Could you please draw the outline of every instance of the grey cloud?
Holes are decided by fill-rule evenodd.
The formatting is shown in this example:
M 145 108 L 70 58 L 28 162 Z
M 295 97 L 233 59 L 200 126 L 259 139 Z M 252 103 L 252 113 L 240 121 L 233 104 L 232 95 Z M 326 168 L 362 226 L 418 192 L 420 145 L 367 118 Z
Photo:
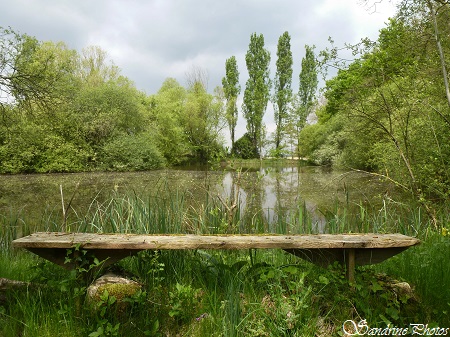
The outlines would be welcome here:
M 297 80 L 305 44 L 315 44 L 318 50 L 326 48 L 328 36 L 332 36 L 338 45 L 348 42 L 354 42 L 366 36 L 366 32 L 374 34 L 386 20 L 386 15 L 372 16 L 362 11 L 363 19 L 356 17 L 357 0 L 334 1 L 246 0 L 215 1 L 201 0 L 135 0 L 127 1 L 113 0 L 79 1 L 65 0 L 20 0 L 12 1 L 0 0 L 0 24 L 34 36 L 41 40 L 64 41 L 69 47 L 79 51 L 89 45 L 98 45 L 106 50 L 115 63 L 122 69 L 122 73 L 135 82 L 138 88 L 150 94 L 157 92 L 166 77 L 175 77 L 180 83 L 184 83 L 185 74 L 193 66 L 200 66 L 209 72 L 209 90 L 220 84 L 224 74 L 225 60 L 232 55 L 236 55 L 243 91 L 247 77 L 245 57 L 251 34 L 255 32 L 264 34 L 266 46 L 271 52 L 272 60 L 271 76 L 275 74 L 276 46 L 280 35 L 285 31 L 290 32 L 294 64 L 294 84 Z M 267 124 L 272 117 L 266 116 Z

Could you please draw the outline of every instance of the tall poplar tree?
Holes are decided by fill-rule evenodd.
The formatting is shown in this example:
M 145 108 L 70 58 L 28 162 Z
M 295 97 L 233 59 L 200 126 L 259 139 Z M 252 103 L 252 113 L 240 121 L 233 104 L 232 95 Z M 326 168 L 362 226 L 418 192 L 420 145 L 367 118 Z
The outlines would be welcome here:
M 291 117 L 295 134 L 297 141 L 297 154 L 299 153 L 298 140 L 300 133 L 306 122 L 307 117 L 311 113 L 315 103 L 315 97 L 318 85 L 318 69 L 314 51 L 315 46 L 311 46 L 305 45 L 305 55 L 301 63 L 301 71 L 299 77 L 299 89 L 292 111 L 292 115 Z
M 249 78 L 247 81 L 243 101 L 243 114 L 247 122 L 247 130 L 257 158 L 261 155 L 261 151 L 264 135 L 262 122 L 269 98 L 271 85 L 269 75 L 270 52 L 264 48 L 264 36 L 253 33 L 250 40 L 249 49 L 246 55 L 246 64 L 249 74 Z
M 276 156 L 280 155 L 281 148 L 285 126 L 288 118 L 288 110 L 292 97 L 292 91 L 291 87 L 293 70 L 292 69 L 293 61 L 290 42 L 290 34 L 286 31 L 280 37 L 278 41 L 277 52 L 276 72 L 274 84 L 275 90 L 273 101 L 274 103 L 274 114 L 276 126 L 275 137 L 275 144 Z
M 232 151 L 233 152 L 235 140 L 235 130 L 237 122 L 238 117 L 237 100 L 239 93 L 240 95 L 241 88 L 239 84 L 239 75 L 238 68 L 235 56 L 233 56 L 227 59 L 225 64 L 226 70 L 226 76 L 222 78 L 222 83 L 226 100 L 227 100 L 226 107 L 226 119 L 229 127 L 231 139 Z

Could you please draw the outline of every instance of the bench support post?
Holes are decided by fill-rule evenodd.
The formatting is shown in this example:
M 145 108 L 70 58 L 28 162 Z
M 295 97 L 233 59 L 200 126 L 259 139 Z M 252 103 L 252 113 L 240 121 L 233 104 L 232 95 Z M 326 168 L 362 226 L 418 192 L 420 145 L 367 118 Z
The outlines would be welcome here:
M 348 254 L 346 254 L 347 256 L 346 264 L 347 274 L 347 278 L 350 283 L 354 283 L 355 279 L 355 249 L 353 248 L 347 250 Z

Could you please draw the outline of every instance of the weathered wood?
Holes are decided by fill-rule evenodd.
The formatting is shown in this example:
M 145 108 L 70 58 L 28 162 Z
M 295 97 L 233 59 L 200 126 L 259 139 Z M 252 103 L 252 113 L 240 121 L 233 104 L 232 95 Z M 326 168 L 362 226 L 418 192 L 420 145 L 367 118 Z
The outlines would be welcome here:
M 346 260 L 347 273 L 347 277 L 350 282 L 353 283 L 355 279 L 355 249 L 353 248 L 349 249 L 348 248 L 347 262 Z
M 13 241 L 13 246 L 19 248 L 25 248 L 38 255 L 55 263 L 67 268 L 72 268 L 74 265 L 64 263 L 67 249 L 78 245 L 83 249 L 88 250 L 100 260 L 106 260 L 105 264 L 110 264 L 143 250 L 175 250 L 198 249 L 224 249 L 228 250 L 245 249 L 282 249 L 297 256 L 321 266 L 325 266 L 336 261 L 346 265 L 349 279 L 353 279 L 355 265 L 371 264 L 380 262 L 420 242 L 418 239 L 398 234 L 327 234 L 305 235 L 152 235 L 130 234 L 114 234 L 39 232 Z
M 335 262 L 339 262 L 341 264 L 346 264 L 347 259 L 348 249 L 341 249 L 332 248 L 328 249 L 285 249 L 285 251 L 310 262 L 324 267 Z M 380 263 L 389 258 L 402 252 L 410 246 L 406 247 L 366 248 L 355 248 L 355 265 L 367 265 Z
M 16 289 L 26 287 L 27 287 L 31 284 L 29 282 L 25 282 L 16 280 L 13 280 L 5 278 L 0 278 L 0 291 L 8 290 L 12 289 Z
M 85 249 L 102 249 L 153 250 L 172 249 L 176 250 L 191 249 L 249 249 L 253 248 L 268 249 L 319 249 L 342 248 L 375 248 L 408 247 L 419 243 L 418 239 L 398 234 L 328 234 L 306 235 L 151 235 L 117 234 L 73 233 L 47 233 L 39 232 L 13 241 L 13 247 L 32 248 L 44 248 L 48 249 L 59 248 L 70 248 L 78 244 Z

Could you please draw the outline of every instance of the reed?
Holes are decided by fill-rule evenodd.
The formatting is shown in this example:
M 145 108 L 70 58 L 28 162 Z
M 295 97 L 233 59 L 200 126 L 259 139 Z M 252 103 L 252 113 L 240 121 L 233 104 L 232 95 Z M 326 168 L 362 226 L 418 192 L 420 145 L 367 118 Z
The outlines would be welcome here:
M 448 326 L 450 274 L 450 239 L 444 226 L 436 232 L 434 225 L 428 221 L 421 209 L 387 200 L 377 210 L 361 203 L 356 206 L 357 212 L 337 204 L 333 211 L 323 211 L 325 220 L 318 222 L 301 200 L 293 209 L 277 209 L 274 223 L 269 223 L 266 209 L 243 210 L 238 201 L 231 214 L 230 204 L 205 190 L 205 201 L 194 200 L 188 191 L 173 191 L 162 183 L 157 194 L 142 196 L 132 192 L 124 195 L 113 194 L 109 199 L 102 201 L 95 198 L 86 212 L 72 209 L 65 214 L 65 225 L 67 230 L 91 232 L 144 233 L 192 233 L 205 234 L 228 233 L 314 233 L 322 231 L 333 232 L 396 232 L 420 237 L 423 243 L 377 266 L 363 268 L 357 281 L 358 292 L 352 291 L 342 273 L 336 269 L 322 269 L 280 251 L 246 251 L 234 252 L 176 251 L 144 252 L 121 261 L 118 267 L 133 275 L 144 284 L 143 292 L 130 300 L 131 306 L 125 317 L 108 317 L 112 325 L 119 324 L 119 334 L 136 336 L 157 335 L 214 336 L 306 336 L 338 334 L 343 321 L 363 315 L 373 324 L 379 324 L 385 318 L 394 324 L 407 324 L 408 319 L 424 323 L 433 322 Z M 91 312 L 77 308 L 84 285 L 73 273 L 41 260 L 29 253 L 11 249 L 11 241 L 18 236 L 25 235 L 32 230 L 59 230 L 61 218 L 57 212 L 45 210 L 40 223 L 31 225 L 19 211 L 0 215 L 0 276 L 45 285 L 8 294 L 7 302 L 0 302 L 0 335 L 5 337 L 21 335 L 34 336 L 88 336 L 98 329 Z M 418 301 L 411 304 L 410 300 L 395 302 L 395 294 L 379 280 L 379 272 L 407 281 L 415 287 Z M 438 214 L 441 224 L 449 224 L 448 212 L 444 209 Z M 414 318 L 407 316 L 412 309 Z

